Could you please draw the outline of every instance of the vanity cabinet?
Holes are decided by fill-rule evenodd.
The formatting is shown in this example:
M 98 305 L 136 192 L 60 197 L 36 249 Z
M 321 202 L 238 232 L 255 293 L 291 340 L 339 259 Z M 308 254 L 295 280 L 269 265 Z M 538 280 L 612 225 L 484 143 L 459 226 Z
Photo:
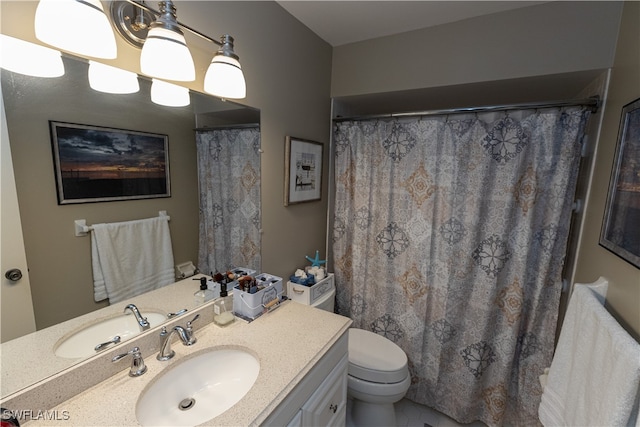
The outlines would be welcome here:
M 344 426 L 346 418 L 348 356 L 348 335 L 345 333 L 292 391 L 264 422 L 262 426 L 281 426 L 285 425 L 290 427 L 313 426 Z
M 168 362 L 159 361 L 155 358 L 158 342 L 157 330 L 133 338 L 127 347 L 134 345 L 152 352 L 144 355 L 148 373 L 135 379 L 129 378 L 126 366 L 120 365 L 119 370 L 97 384 L 87 384 L 87 378 L 106 375 L 117 365 L 110 361 L 122 348 L 118 347 L 97 356 L 66 371 L 64 376 L 48 379 L 36 387 L 3 402 L 3 407 L 35 413 L 45 410 L 69 413 L 70 418 L 57 420 L 43 419 L 29 421 L 28 425 L 35 427 L 83 427 L 89 425 L 104 425 L 107 418 L 110 425 L 129 426 L 139 425 L 136 412 L 137 401 L 162 372 L 179 367 L 180 361 L 217 348 L 234 348 L 252 353 L 260 362 L 260 372 L 254 384 L 243 399 L 221 414 L 200 425 L 217 426 L 225 425 L 260 426 L 345 426 L 348 359 L 348 329 L 351 324 L 350 319 L 289 300 L 275 311 L 250 323 L 239 321 L 224 329 L 211 324 L 197 330 L 198 343 L 194 346 L 175 346 L 176 358 Z M 206 304 L 197 310 L 203 321 L 211 322 L 213 311 L 210 304 Z M 60 390 L 67 390 L 73 396 L 60 399 Z M 184 319 L 179 318 L 166 325 L 183 324 Z M 274 345 L 273 331 L 278 331 L 278 345 Z M 118 411 L 103 411 L 105 407 L 117 407 Z
M 302 426 L 336 426 L 345 424 L 346 408 L 346 395 L 348 358 L 345 354 L 343 358 L 317 390 L 303 406 L 301 410 L 302 414 Z

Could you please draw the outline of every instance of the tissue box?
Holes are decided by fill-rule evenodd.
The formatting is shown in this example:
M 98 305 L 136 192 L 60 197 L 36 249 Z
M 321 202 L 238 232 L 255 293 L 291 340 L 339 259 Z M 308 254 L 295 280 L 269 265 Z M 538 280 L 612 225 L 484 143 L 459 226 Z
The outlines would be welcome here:
M 290 281 L 287 282 L 287 295 L 289 299 L 303 304 L 310 305 L 327 293 L 334 287 L 334 277 L 333 273 L 328 273 L 326 277 L 312 286 L 307 286 L 294 283 Z
M 283 285 L 282 278 L 265 273 L 261 273 L 255 277 L 257 284 L 265 287 L 261 290 L 253 294 L 242 291 L 237 285 L 233 289 L 233 309 L 236 314 L 253 319 L 259 316 L 264 311 L 264 305 L 276 299 L 280 300 L 283 292 Z

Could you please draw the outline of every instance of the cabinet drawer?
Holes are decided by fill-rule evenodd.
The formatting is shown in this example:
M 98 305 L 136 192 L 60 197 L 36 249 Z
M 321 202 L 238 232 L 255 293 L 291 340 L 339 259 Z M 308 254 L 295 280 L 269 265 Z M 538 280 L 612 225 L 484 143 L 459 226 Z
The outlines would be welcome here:
M 344 418 L 346 403 L 346 397 L 348 357 L 346 354 L 325 380 L 302 407 L 302 417 L 303 425 L 308 426 L 329 426 L 344 425 Z

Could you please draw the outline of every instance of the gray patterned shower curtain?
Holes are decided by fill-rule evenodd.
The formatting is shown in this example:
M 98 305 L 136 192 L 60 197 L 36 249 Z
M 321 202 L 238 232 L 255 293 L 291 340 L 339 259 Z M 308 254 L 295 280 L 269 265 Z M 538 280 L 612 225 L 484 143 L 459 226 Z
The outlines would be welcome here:
M 260 129 L 256 128 L 235 128 L 198 131 L 196 134 L 200 216 L 198 269 L 206 275 L 217 270 L 224 271 L 234 267 L 246 267 L 261 271 L 261 229 Z
M 412 381 L 407 398 L 436 409 L 463 423 L 479 420 L 489 425 L 536 425 L 541 392 L 538 377 L 551 362 L 561 289 L 561 278 L 581 150 L 581 139 L 589 112 L 579 107 L 361 121 L 336 122 L 334 132 L 336 189 L 333 230 L 333 255 L 339 312 L 354 319 L 354 326 L 381 334 L 398 344 L 408 355 Z

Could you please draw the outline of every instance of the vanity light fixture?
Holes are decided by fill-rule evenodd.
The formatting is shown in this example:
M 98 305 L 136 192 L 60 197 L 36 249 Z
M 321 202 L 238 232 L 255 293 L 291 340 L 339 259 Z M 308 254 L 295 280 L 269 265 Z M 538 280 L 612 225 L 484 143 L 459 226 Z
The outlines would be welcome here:
M 177 85 L 153 78 L 152 80 L 151 91 L 151 99 L 154 103 L 165 106 L 174 107 L 182 107 L 190 104 L 190 99 L 189 90 L 185 87 Z
M 245 98 L 246 94 L 246 84 L 238 56 L 233 49 L 233 43 L 234 39 L 229 35 L 224 35 L 221 39 L 222 46 L 213 58 L 209 67 L 205 75 L 204 84 L 204 88 L 205 92 L 224 98 L 237 99 Z
M 89 61 L 88 79 L 91 88 L 97 91 L 114 94 L 129 94 L 138 92 L 140 88 L 137 74 L 132 72 L 93 61 Z
M 151 24 L 141 52 L 140 63 L 142 73 L 158 78 L 179 81 L 195 81 L 195 69 L 194 62 L 188 47 L 183 33 L 176 19 L 176 9 L 171 0 L 159 1 L 160 16 Z
M 21 40 L 16 38 L 1 34 L 0 37 L 0 67 L 10 71 L 35 77 L 42 77 L 49 78 L 62 76 L 65 72 L 63 62 L 59 51 L 43 46 Z
M 115 36 L 100 0 L 40 0 L 35 13 L 35 34 L 38 39 L 45 43 L 70 52 L 91 57 L 110 59 L 116 58 L 117 52 Z
M 120 35 L 133 46 L 142 46 L 141 59 L 141 72 L 150 76 L 164 80 L 183 81 L 195 81 L 195 67 L 182 30 L 187 31 L 217 45 L 219 49 L 214 56 L 205 75 L 204 84 L 204 91 L 220 98 L 239 99 L 246 97 L 246 84 L 238 56 L 234 51 L 234 38 L 227 34 L 223 35 L 220 40 L 213 39 L 177 21 L 176 9 L 171 0 L 159 1 L 160 12 L 148 7 L 143 1 L 129 0 L 114 0 L 111 4 L 111 16 L 115 27 Z M 142 12 L 155 20 L 148 26 L 146 24 L 146 18 L 141 17 Z M 145 25 L 137 25 L 138 21 L 142 21 Z

